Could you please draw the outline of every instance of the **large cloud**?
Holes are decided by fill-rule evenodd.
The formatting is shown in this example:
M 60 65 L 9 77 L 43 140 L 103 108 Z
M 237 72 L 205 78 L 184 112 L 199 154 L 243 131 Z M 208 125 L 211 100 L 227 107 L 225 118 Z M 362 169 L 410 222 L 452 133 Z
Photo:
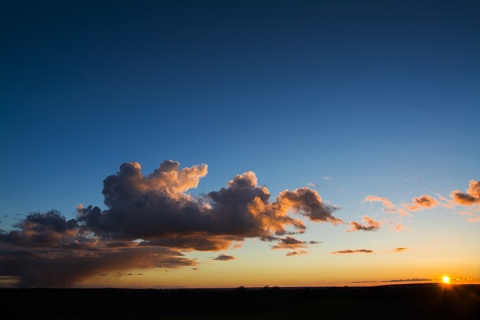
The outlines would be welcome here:
M 117 174 L 105 178 L 103 192 L 108 209 L 103 211 L 95 207 L 81 208 L 78 220 L 82 228 L 93 231 L 96 235 L 106 239 L 132 240 L 140 239 L 153 244 L 183 249 L 206 250 L 222 250 L 228 248 L 233 242 L 252 237 L 269 237 L 291 233 L 303 233 L 306 228 L 302 220 L 289 216 L 290 212 L 296 212 L 312 221 L 327 222 L 337 224 L 344 221 L 333 216 L 334 209 L 324 204 L 316 191 L 306 188 L 282 191 L 274 202 L 270 202 L 270 194 L 267 188 L 258 185 L 255 173 L 247 172 L 236 176 L 218 191 L 212 191 L 200 197 L 194 197 L 186 193 L 191 188 L 197 187 L 199 179 L 207 173 L 206 165 L 179 169 L 179 162 L 165 161 L 152 175 L 144 176 L 138 163 L 124 163 Z
M 159 267 L 172 268 L 197 264 L 195 260 L 184 258 L 182 253 L 164 248 L 156 247 L 139 246 L 137 242 L 103 241 L 79 230 L 74 220 L 66 221 L 57 211 L 50 211 L 45 213 L 32 213 L 16 226 L 20 229 L 6 233 L 0 235 L 0 242 L 2 246 L 0 250 L 0 275 L 5 276 L 18 277 L 20 287 L 44 286 L 49 287 L 67 287 L 104 272 L 123 270 L 135 268 L 148 268 Z
M 198 187 L 199 182 L 208 172 L 207 164 L 198 165 L 182 169 L 177 161 L 165 161 L 151 175 L 144 175 L 139 164 L 135 162 L 123 163 L 116 174 L 108 176 L 104 181 L 103 193 L 107 210 L 94 206 L 78 206 L 76 219 L 66 220 L 59 212 L 33 213 L 14 227 L 18 230 L 0 234 L 0 276 L 19 276 L 21 286 L 70 286 L 96 274 L 110 271 L 137 268 L 194 266 L 197 261 L 184 257 L 181 252 L 193 250 L 216 251 L 237 247 L 247 238 L 257 238 L 278 242 L 278 246 L 292 249 L 306 246 L 306 241 L 295 244 L 281 236 L 303 233 L 307 229 L 303 220 L 290 216 L 296 214 L 313 222 L 344 223 L 333 215 L 334 208 L 325 205 L 317 192 L 308 188 L 282 191 L 272 202 L 268 189 L 258 185 L 256 174 L 249 171 L 236 176 L 221 189 L 197 196 L 190 195 L 187 191 Z

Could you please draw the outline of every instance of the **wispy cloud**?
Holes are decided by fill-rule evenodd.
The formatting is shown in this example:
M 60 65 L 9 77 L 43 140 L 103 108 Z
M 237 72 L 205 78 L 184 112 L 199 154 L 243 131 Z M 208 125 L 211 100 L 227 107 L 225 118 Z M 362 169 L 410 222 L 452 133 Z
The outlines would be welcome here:
M 401 215 L 401 216 L 410 215 L 406 210 L 400 207 L 395 205 L 388 199 L 387 198 L 373 195 L 367 195 L 364 199 L 363 201 L 370 202 L 379 202 L 381 203 L 383 207 L 385 212 L 397 213 Z
M 410 248 L 402 247 L 398 247 L 400 248 L 396 248 L 395 247 L 394 252 L 400 252 L 408 250 Z
M 360 249 L 354 250 L 346 249 L 348 250 L 343 250 L 331 252 L 331 254 L 345 254 L 362 253 L 373 253 L 373 251 L 372 250 L 364 249 Z
M 301 250 L 299 251 L 294 251 L 286 253 L 286 256 L 290 256 L 301 255 L 309 254 L 307 253 L 309 252 Z

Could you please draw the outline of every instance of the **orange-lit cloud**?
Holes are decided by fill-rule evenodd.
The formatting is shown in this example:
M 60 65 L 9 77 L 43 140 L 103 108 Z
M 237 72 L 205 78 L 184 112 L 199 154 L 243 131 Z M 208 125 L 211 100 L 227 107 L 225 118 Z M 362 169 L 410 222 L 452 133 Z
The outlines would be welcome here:
M 395 248 L 394 251 L 397 252 L 401 252 L 409 249 L 410 248 L 400 247 L 399 248 Z
M 382 197 L 371 195 L 369 195 L 364 198 L 364 201 L 371 202 L 381 202 L 385 212 L 391 212 L 399 214 L 402 216 L 409 215 L 409 213 L 404 209 L 400 207 L 396 206 L 388 199 L 384 197 Z
M 465 206 L 469 206 L 477 204 L 480 204 L 480 181 L 471 180 L 469 184 L 469 187 L 465 193 L 458 190 L 453 191 L 450 195 L 452 197 L 454 205 L 455 204 Z
M 331 252 L 331 254 L 345 254 L 362 253 L 373 253 L 373 251 L 372 250 L 364 249 L 353 250 L 347 249 L 348 250 L 343 250 Z
M 233 256 L 222 254 L 220 254 L 220 255 L 214 258 L 213 259 L 213 260 L 224 261 L 234 260 L 237 259 Z
M 422 196 L 414 198 L 411 202 L 412 204 L 407 207 L 408 209 L 412 211 L 421 210 L 428 208 L 432 208 L 440 204 L 439 201 L 432 197 L 427 195 L 422 195 Z
M 362 224 L 358 222 L 353 221 L 348 224 L 351 226 L 351 229 L 347 230 L 349 232 L 360 231 L 375 231 L 379 229 L 381 224 L 370 217 L 366 215 L 362 217 L 366 224 Z
M 286 253 L 286 256 L 290 256 L 301 255 L 309 254 L 307 253 L 309 252 L 301 250 L 299 251 L 294 251 Z
M 389 209 L 393 209 L 395 207 L 393 203 L 391 201 L 384 197 L 375 196 L 371 195 L 369 195 L 364 198 L 364 201 L 371 202 L 381 202 L 384 207 Z

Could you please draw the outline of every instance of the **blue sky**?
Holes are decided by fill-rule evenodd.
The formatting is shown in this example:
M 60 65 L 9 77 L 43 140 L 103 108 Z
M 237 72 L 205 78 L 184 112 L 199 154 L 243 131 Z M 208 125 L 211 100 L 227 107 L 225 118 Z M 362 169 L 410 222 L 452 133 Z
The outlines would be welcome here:
M 140 163 L 144 175 L 150 174 L 165 160 L 179 161 L 181 167 L 208 164 L 208 173 L 190 193 L 201 194 L 221 189 L 236 175 L 249 171 L 255 172 L 259 184 L 267 187 L 273 200 L 281 191 L 305 187 L 316 190 L 325 203 L 338 207 L 335 216 L 348 221 L 360 221 L 365 213 L 377 220 L 387 219 L 380 204 L 362 201 L 368 195 L 384 196 L 397 205 L 423 195 L 447 197 L 454 190 L 467 191 L 470 180 L 479 180 L 480 151 L 478 147 L 480 110 L 480 4 L 476 1 L 1 1 L 1 110 L 0 228 L 7 232 L 13 223 L 33 212 L 55 209 L 70 219 L 75 217 L 77 204 L 105 207 L 102 191 L 104 178 L 117 173 L 122 163 L 133 161 Z M 458 212 L 466 208 L 439 209 L 442 218 L 424 217 L 402 221 L 403 225 L 418 232 L 433 220 L 445 227 L 454 222 L 454 234 L 470 234 L 469 241 L 478 242 L 479 223 L 468 222 Z M 319 233 L 322 243 L 333 242 L 344 230 L 325 237 L 318 225 L 307 223 L 311 230 L 305 234 Z M 469 207 L 472 218 L 480 215 L 476 206 Z M 383 242 L 394 236 L 382 233 Z

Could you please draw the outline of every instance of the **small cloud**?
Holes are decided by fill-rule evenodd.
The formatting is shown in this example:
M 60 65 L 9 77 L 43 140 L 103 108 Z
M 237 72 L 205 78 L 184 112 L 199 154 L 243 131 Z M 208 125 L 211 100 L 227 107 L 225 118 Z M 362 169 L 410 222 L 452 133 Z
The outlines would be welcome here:
M 422 196 L 414 198 L 411 202 L 411 204 L 407 208 L 412 211 L 421 210 L 429 208 L 432 208 L 440 204 L 439 201 L 432 197 L 427 195 L 422 195 Z
M 409 250 L 409 248 L 403 247 L 398 247 L 400 248 L 395 248 L 394 251 L 396 252 L 400 252 L 404 251 Z
M 349 250 L 343 250 L 331 252 L 331 254 L 345 254 L 362 253 L 373 253 L 373 251 L 372 250 L 364 249 L 353 250 L 347 249 Z
M 311 182 L 310 182 L 306 184 L 310 187 L 318 187 L 318 184 Z
M 212 259 L 214 260 L 223 261 L 227 261 L 237 259 L 233 256 L 222 254 L 221 254 L 215 258 Z
M 192 270 L 196 271 L 200 269 L 197 268 L 192 268 Z
M 455 204 L 465 206 L 469 206 L 477 204 L 480 204 L 480 181 L 471 180 L 469 184 L 469 188 L 467 189 L 466 193 L 461 192 L 460 190 L 455 190 L 449 195 L 453 198 L 452 201 Z
M 364 199 L 364 201 L 371 202 L 381 202 L 384 207 L 389 209 L 393 209 L 395 207 L 393 203 L 391 201 L 384 197 L 381 197 L 373 195 L 367 195 Z
M 333 178 L 328 176 L 325 176 L 321 178 L 325 181 L 333 180 Z
M 288 256 L 303 255 L 308 254 L 308 252 L 306 251 L 301 250 L 299 251 L 295 251 L 289 252 L 285 255 Z
M 381 197 L 373 195 L 369 195 L 365 197 L 363 201 L 370 202 L 381 202 L 385 212 L 391 212 L 400 214 L 401 216 L 410 215 L 405 209 L 399 207 L 394 205 L 390 200 L 384 197 Z
M 289 236 L 287 236 L 287 237 L 283 239 L 279 239 L 279 242 L 274 246 L 272 246 L 272 249 L 289 249 L 304 248 L 306 247 L 306 243 L 305 241 L 301 241 Z
M 381 224 L 368 216 L 366 215 L 362 217 L 364 218 L 363 219 L 366 223 L 367 224 L 363 224 L 353 221 L 349 223 L 351 225 L 351 229 L 348 230 L 348 232 L 360 231 L 375 231 L 379 229 Z

